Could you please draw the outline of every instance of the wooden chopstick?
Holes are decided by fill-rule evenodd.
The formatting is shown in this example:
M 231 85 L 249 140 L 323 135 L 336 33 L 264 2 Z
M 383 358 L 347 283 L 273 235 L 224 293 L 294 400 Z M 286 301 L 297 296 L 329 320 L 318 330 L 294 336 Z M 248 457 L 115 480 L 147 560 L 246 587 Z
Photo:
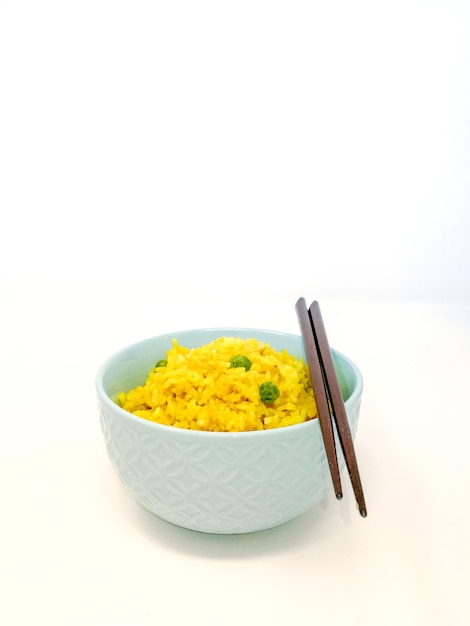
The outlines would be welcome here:
M 328 416 L 323 416 L 323 421 L 334 421 L 350 478 L 353 488 L 359 512 L 364 517 L 368 516 L 352 437 L 340 388 L 334 367 L 332 356 L 318 302 L 314 301 L 309 308 L 307 316 L 310 324 L 307 328 L 305 321 L 306 302 L 302 297 L 296 306 L 304 311 L 302 315 L 304 321 L 301 327 L 307 354 L 311 352 L 316 353 L 322 373 L 321 383 L 328 402 Z M 327 457 L 332 454 L 330 437 L 324 441 Z M 312 384 L 315 390 L 315 380 L 312 375 Z M 332 476 L 334 483 L 337 478 Z M 319 408 L 320 421 L 322 419 Z M 314 355 L 312 360 L 316 360 Z M 322 435 L 324 430 L 322 426 Z M 334 451 L 336 456 L 336 447 Z
M 332 423 L 330 413 L 327 395 L 320 361 L 316 346 L 315 337 L 312 331 L 311 321 L 304 297 L 300 298 L 296 304 L 296 309 L 299 322 L 304 343 L 307 361 L 309 368 L 314 395 L 317 407 L 320 425 L 331 476 L 336 497 L 342 499 L 342 490 Z

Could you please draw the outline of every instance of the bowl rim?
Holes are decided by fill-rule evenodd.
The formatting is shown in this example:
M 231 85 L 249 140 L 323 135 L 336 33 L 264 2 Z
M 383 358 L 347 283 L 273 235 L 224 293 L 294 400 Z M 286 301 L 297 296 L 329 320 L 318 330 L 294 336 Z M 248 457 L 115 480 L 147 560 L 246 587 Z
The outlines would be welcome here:
M 245 439 L 259 437 L 276 437 L 301 430 L 319 427 L 319 420 L 315 418 L 303 423 L 265 430 L 226 432 L 203 431 L 180 428 L 143 419 L 123 409 L 113 401 L 104 388 L 103 379 L 105 374 L 114 361 L 120 356 L 130 350 L 135 350 L 141 345 L 157 340 L 178 340 L 178 336 L 194 333 L 206 333 L 221 332 L 220 337 L 233 335 L 238 332 L 247 333 L 253 333 L 253 337 L 256 338 L 256 333 L 263 333 L 274 336 L 295 338 L 295 340 L 302 340 L 301 335 L 281 331 L 250 327 L 199 327 L 201 328 L 185 329 L 148 337 L 128 344 L 107 357 L 98 369 L 95 379 L 95 388 L 99 401 L 111 410 L 116 412 L 123 420 L 142 425 L 167 435 L 171 433 L 178 437 L 199 437 L 223 439 Z M 335 348 L 331 347 L 332 352 L 336 358 L 343 361 L 351 370 L 355 379 L 355 383 L 352 393 L 345 402 L 346 409 L 360 400 L 363 390 L 363 379 L 360 369 L 349 357 Z

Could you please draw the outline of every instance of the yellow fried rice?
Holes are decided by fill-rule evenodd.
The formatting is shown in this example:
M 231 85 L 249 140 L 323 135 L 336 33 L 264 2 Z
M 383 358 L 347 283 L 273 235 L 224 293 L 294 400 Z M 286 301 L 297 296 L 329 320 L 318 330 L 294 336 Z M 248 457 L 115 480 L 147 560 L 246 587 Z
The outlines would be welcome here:
M 121 407 L 139 417 L 162 424 L 187 429 L 221 432 L 236 432 L 269 429 L 301 423 L 316 417 L 317 411 L 307 366 L 301 359 L 290 355 L 286 350 L 277 351 L 267 344 L 251 338 L 222 337 L 206 345 L 191 349 L 181 346 L 174 339 L 172 347 L 166 354 L 167 365 L 151 369 L 144 384 L 118 396 L 118 402 Z M 281 394 L 272 404 L 264 404 L 260 397 L 260 385 L 267 380 L 276 384 Z M 244 355 L 252 362 L 251 368 L 247 371 L 242 367 L 231 367 L 230 358 L 236 355 Z M 156 354 L 156 360 L 164 356 Z

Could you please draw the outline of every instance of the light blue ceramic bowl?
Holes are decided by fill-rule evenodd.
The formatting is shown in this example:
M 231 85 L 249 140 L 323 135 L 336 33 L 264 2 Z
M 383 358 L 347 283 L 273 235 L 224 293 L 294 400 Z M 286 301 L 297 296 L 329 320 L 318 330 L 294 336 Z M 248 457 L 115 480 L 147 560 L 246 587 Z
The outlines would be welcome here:
M 318 420 L 273 430 L 237 433 L 215 433 L 185 430 L 146 421 L 123 410 L 113 401 L 120 390 L 126 391 L 143 383 L 156 358 L 171 348 L 173 337 L 182 345 L 190 348 L 202 345 L 222 336 L 253 337 L 268 343 L 275 349 L 286 349 L 289 353 L 305 358 L 302 337 L 296 335 L 257 329 L 217 328 L 192 330 L 153 337 L 127 347 L 110 357 L 99 370 L 96 381 L 101 423 L 109 457 L 116 472 L 132 497 L 145 508 L 166 521 L 190 529 L 207 533 L 230 534 L 253 532 L 279 525 L 300 515 L 312 507 L 333 490 Z M 333 357 L 353 437 L 356 433 L 362 393 L 362 377 L 354 363 L 339 352 L 332 350 Z M 339 454 L 340 468 L 344 467 L 344 459 Z

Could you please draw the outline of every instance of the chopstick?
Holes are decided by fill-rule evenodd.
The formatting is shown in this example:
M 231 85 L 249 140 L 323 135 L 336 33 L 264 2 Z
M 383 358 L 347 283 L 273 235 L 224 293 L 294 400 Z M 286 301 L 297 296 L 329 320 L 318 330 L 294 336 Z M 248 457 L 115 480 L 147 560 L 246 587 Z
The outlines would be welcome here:
M 334 421 L 360 514 L 364 517 L 368 516 L 351 433 L 340 388 L 334 367 L 332 356 L 318 302 L 314 301 L 308 310 L 304 298 L 300 298 L 295 305 L 304 342 L 310 374 L 319 416 L 320 425 L 336 497 L 341 500 L 342 490 L 338 466 L 332 421 Z
M 300 298 L 296 304 L 296 308 L 305 348 L 307 361 L 309 368 L 311 380 L 318 412 L 320 425 L 331 476 L 336 497 L 342 499 L 342 490 L 338 462 L 336 454 L 336 448 L 326 389 L 323 378 L 323 374 L 319 356 L 317 351 L 315 337 L 312 330 L 311 322 L 304 298 Z

